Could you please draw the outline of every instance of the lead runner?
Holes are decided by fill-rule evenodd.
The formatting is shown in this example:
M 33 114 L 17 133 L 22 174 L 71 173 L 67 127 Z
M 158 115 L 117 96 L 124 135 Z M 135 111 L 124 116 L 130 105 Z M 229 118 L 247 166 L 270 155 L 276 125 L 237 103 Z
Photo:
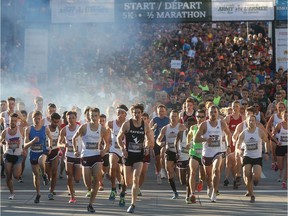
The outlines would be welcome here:
M 128 213 L 134 213 L 135 207 L 139 186 L 139 181 L 141 172 L 143 165 L 144 151 L 146 155 L 149 152 L 145 150 L 153 147 L 154 141 L 152 137 L 152 131 L 148 124 L 143 121 L 142 116 L 144 109 L 143 104 L 136 104 L 131 107 L 132 117 L 130 120 L 125 122 L 120 129 L 117 137 L 117 141 L 123 154 L 124 159 L 124 175 L 126 186 L 132 185 L 131 194 L 132 192 L 131 204 L 127 210 Z M 124 144 L 123 139 L 125 137 L 126 142 Z M 145 137 L 147 141 L 144 146 Z

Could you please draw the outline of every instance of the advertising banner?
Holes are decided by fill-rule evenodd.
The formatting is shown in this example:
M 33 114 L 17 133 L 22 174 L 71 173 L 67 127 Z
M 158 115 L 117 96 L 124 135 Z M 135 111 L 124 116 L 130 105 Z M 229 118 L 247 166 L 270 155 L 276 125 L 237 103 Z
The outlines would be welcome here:
M 51 11 L 52 23 L 97 23 L 114 22 L 114 0 L 80 0 L 82 1 L 76 0 L 51 0 Z
M 281 28 L 277 29 L 276 27 L 275 33 L 276 41 L 275 39 L 276 45 L 275 43 L 276 51 L 276 70 L 278 70 L 281 65 L 284 69 L 284 70 L 288 69 L 288 39 L 287 41 L 288 35 L 288 29 L 286 28 Z
M 280 20 L 287 21 L 288 5 L 288 0 L 276 0 L 276 20 Z
M 263 20 L 267 21 L 274 20 L 274 8 L 273 1 L 269 0 L 270 1 L 251 0 L 247 1 L 247 0 L 242 1 L 240 0 L 223 1 L 219 0 L 212 0 L 212 21 L 244 21 Z

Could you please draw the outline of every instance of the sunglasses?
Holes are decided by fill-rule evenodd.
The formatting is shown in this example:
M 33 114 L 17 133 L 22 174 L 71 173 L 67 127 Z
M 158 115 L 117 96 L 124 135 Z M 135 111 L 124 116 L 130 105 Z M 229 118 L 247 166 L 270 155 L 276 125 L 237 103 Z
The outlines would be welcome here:
M 195 116 L 198 118 L 205 118 L 205 116 Z

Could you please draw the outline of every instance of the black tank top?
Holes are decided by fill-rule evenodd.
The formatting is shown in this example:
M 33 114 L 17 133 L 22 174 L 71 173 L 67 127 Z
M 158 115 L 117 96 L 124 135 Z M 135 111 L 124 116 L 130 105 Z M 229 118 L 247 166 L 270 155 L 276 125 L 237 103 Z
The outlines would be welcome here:
M 126 149 L 128 152 L 137 153 L 141 153 L 143 154 L 144 141 L 145 137 L 144 121 L 142 119 L 141 126 L 139 127 L 135 127 L 133 123 L 132 119 L 130 119 L 130 128 L 129 132 L 125 134 L 126 142 Z

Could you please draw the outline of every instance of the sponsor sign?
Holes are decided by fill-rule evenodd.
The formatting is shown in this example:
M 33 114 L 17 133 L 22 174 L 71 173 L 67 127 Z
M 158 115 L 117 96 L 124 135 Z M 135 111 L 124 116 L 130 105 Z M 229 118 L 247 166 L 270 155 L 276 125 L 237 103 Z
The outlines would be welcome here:
M 288 0 L 276 0 L 276 20 L 282 20 L 287 21 L 288 5 Z
M 275 34 L 276 40 L 275 39 L 276 45 L 275 43 L 276 51 L 276 70 L 278 70 L 281 65 L 284 69 L 285 71 L 288 67 L 288 39 L 287 41 L 288 35 L 288 29 L 286 28 L 280 28 L 275 30 Z
M 217 0 L 217 1 L 212 0 L 212 21 L 239 21 L 266 20 L 266 21 L 270 20 L 274 20 L 274 10 L 273 1 L 269 0 L 270 1 L 264 1 L 254 0 L 256 1 L 251 0 L 247 1 L 247 0 L 242 1 L 238 0 L 226 1 Z
M 180 60 L 171 60 L 171 68 L 174 69 L 181 69 L 181 65 L 182 61 Z
M 114 0 L 79 0 L 51 0 L 51 13 L 52 23 L 88 23 L 90 22 L 97 23 L 114 22 Z

